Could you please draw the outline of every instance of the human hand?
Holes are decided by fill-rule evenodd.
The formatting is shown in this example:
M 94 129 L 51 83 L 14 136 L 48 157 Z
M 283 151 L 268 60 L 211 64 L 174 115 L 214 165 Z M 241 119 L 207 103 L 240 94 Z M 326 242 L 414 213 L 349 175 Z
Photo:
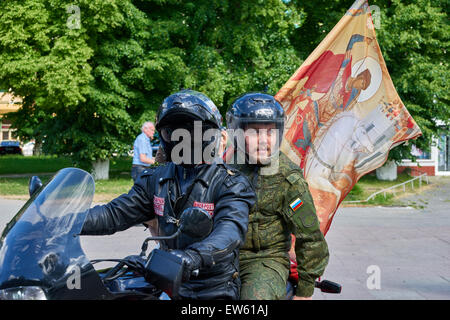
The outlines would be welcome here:
M 192 250 L 187 249 L 189 250 L 173 250 L 169 251 L 170 253 L 175 255 L 181 259 L 184 266 L 183 277 L 183 281 L 188 281 L 192 275 L 193 271 L 200 269 L 202 262 L 202 260 L 199 254 Z

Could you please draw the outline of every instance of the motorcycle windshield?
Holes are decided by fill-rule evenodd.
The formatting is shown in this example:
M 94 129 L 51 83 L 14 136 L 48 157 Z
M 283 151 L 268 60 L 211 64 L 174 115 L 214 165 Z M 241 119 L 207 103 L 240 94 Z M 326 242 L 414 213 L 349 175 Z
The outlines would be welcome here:
M 24 286 L 38 286 L 43 288 L 49 298 L 68 299 L 80 297 L 85 298 L 97 298 L 97 294 L 105 290 L 98 276 L 81 248 L 79 236 L 87 213 L 86 210 L 90 208 L 93 198 L 95 186 L 92 176 L 83 170 L 75 168 L 67 168 L 60 171 L 38 192 L 25 204 L 5 228 L 0 239 L 0 289 Z

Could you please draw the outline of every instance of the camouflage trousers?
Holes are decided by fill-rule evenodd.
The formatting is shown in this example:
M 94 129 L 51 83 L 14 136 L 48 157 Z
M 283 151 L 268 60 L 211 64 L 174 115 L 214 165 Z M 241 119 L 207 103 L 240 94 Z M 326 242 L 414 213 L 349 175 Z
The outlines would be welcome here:
M 276 259 L 267 258 L 265 259 L 251 259 L 240 262 L 240 274 L 242 283 L 240 297 L 241 300 L 281 300 L 286 298 L 286 287 L 289 274 L 289 261 L 286 265 L 286 261 L 279 261 Z

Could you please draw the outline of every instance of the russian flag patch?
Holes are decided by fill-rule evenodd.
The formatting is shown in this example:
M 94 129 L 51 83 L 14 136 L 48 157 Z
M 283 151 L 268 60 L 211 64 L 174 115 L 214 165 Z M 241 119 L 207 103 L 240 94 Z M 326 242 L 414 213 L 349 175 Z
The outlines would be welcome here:
M 293 201 L 290 205 L 291 209 L 294 211 L 295 211 L 303 205 L 303 201 L 299 198 L 297 198 L 297 199 Z

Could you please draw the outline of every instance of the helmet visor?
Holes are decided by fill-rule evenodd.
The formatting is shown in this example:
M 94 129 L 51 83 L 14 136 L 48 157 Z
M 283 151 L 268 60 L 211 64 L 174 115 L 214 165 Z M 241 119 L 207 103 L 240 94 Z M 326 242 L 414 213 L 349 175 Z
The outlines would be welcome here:
M 177 164 L 192 164 L 207 163 L 211 162 L 218 153 L 218 149 L 220 140 L 220 130 L 211 124 L 199 121 L 184 123 L 179 123 L 163 126 L 160 130 L 161 138 L 166 154 L 170 156 L 171 161 Z

